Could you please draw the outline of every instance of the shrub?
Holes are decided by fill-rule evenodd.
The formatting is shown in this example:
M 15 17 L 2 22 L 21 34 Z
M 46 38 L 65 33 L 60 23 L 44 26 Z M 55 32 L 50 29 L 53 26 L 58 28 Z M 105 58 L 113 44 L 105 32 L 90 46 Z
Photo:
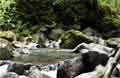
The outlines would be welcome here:
M 117 14 L 118 13 L 120 13 L 120 1 L 118 0 L 98 0 L 100 5 L 103 6 L 107 6 L 113 11 Z
M 53 22 L 51 21 L 54 21 L 54 17 L 55 18 L 53 13 L 52 4 L 51 6 L 52 2 L 51 0 L 17 0 L 17 6 L 15 7 L 17 7 L 16 11 L 17 9 L 17 14 L 20 15 L 21 19 L 26 20 L 31 22 L 29 23 L 36 25 L 41 23 L 44 22 L 49 24 Z
M 101 20 L 96 24 L 99 26 L 96 26 L 96 30 L 98 30 L 100 32 L 108 32 L 112 30 L 119 29 L 120 27 L 120 18 L 109 16 L 105 16 L 107 17 L 102 18 L 102 20 Z
M 0 0 L 0 29 L 5 30 L 13 29 L 15 27 L 16 19 L 16 12 L 15 14 L 16 10 L 16 4 L 15 0 Z

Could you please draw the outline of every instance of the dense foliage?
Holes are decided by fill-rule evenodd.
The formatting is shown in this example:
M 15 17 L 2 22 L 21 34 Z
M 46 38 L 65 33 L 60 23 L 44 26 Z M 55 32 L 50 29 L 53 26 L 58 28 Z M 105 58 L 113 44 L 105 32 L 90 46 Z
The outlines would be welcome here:
M 16 5 L 15 0 L 0 0 L 0 29 L 5 30 L 13 29 L 15 26 L 14 24 L 16 23 L 16 12 L 15 14 L 16 10 L 16 7 L 15 9 Z
M 102 33 L 105 32 L 111 31 L 111 30 L 120 28 L 120 1 L 118 0 L 0 0 L 0 29 L 3 30 L 11 30 L 16 33 L 16 34 L 18 38 L 21 37 L 31 36 L 33 34 L 38 33 L 42 34 L 47 38 L 51 38 L 56 40 L 56 38 L 54 38 L 51 36 L 52 32 L 54 32 L 56 31 L 52 29 L 59 29 L 63 31 L 69 30 L 70 29 L 81 30 L 87 27 L 91 27 Z

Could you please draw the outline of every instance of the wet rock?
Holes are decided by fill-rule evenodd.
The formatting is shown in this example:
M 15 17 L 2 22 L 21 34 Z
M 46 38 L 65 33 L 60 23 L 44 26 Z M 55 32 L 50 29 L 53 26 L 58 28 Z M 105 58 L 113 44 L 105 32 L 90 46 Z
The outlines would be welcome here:
M 19 78 L 19 77 L 16 73 L 12 72 L 9 72 L 0 77 L 1 78 Z
M 90 36 L 96 36 L 100 34 L 95 30 L 89 27 L 88 27 L 86 28 L 85 28 L 82 32 L 87 35 Z
M 91 51 L 95 51 L 101 53 L 107 54 L 108 55 L 112 53 L 113 49 L 114 48 L 112 48 L 102 45 L 94 43 L 87 44 L 85 43 L 81 43 L 81 47 L 80 45 L 79 50 L 81 53 L 86 52 L 88 51 L 86 50 Z
M 56 72 L 58 71 L 56 69 L 53 69 L 53 68 L 55 68 L 53 65 L 44 66 L 40 68 L 38 66 L 32 66 L 29 71 L 28 78 L 56 78 Z M 52 68 L 52 69 L 51 69 Z
M 57 69 L 57 65 L 51 64 L 49 64 L 45 66 L 41 66 L 41 70 L 47 71 L 56 70 Z
M 113 70 L 111 74 L 112 77 L 110 78 L 114 77 L 112 78 L 118 77 L 119 78 L 120 76 L 120 72 L 119 65 L 120 65 L 119 62 Z M 112 57 L 110 57 L 106 66 L 106 68 L 107 70 L 111 69 L 112 64 L 115 63 L 115 59 Z M 106 72 L 107 72 L 108 71 L 106 71 Z
M 26 70 L 29 70 L 32 65 L 30 64 L 25 64 L 27 65 L 23 64 L 19 64 L 13 63 L 14 64 L 10 64 L 8 68 L 8 72 L 14 72 L 18 74 L 19 75 L 25 75 L 26 74 Z
M 56 78 L 57 72 L 57 70 L 52 70 L 50 71 L 41 71 L 41 74 L 44 75 L 43 77 L 44 78 L 45 75 L 46 76 L 49 78 Z
M 105 71 L 105 67 L 100 65 L 98 65 L 94 71 L 89 72 L 81 74 L 74 78 L 102 78 L 102 76 L 103 76 Z
M 10 31 L 0 31 L 0 38 L 3 38 L 9 40 L 7 41 L 12 41 L 16 40 L 16 34 L 14 32 Z
M 13 43 L 16 48 L 12 51 L 14 56 L 14 57 L 18 57 L 22 55 L 29 55 L 31 53 L 31 49 L 37 49 L 41 47 L 42 46 L 36 43 L 31 42 L 27 43 L 28 42 L 22 42 L 14 41 Z
M 118 37 L 120 36 L 120 28 L 116 28 L 118 29 L 114 29 L 107 32 L 105 32 L 102 34 L 105 38 Z M 116 22 L 116 24 L 117 24 L 117 23 Z
M 28 78 L 28 77 L 24 75 L 20 75 L 19 78 Z
M 86 27 L 83 31 L 84 34 L 88 36 L 93 40 L 94 40 L 94 43 L 96 43 L 104 45 L 107 44 L 104 42 L 106 41 L 101 38 L 101 34 L 99 33 L 95 30 L 89 27 L 87 29 Z
M 80 56 L 80 57 L 70 60 L 68 60 L 64 61 L 64 64 L 59 66 L 57 72 L 57 78 L 71 78 L 83 73 L 90 72 L 94 70 L 96 66 L 100 64 L 104 66 L 105 66 L 109 58 L 108 55 L 94 51 L 89 52 L 91 51 L 87 52 L 88 53 L 82 53 Z
M 11 52 L 13 52 L 13 56 L 16 57 L 18 57 L 22 55 L 29 55 L 31 52 L 32 51 L 27 48 L 16 48 Z
M 82 74 L 74 78 L 103 78 L 99 76 L 98 75 L 96 71 L 92 71 L 94 72 L 90 72 Z
M 58 41 L 50 40 L 46 40 L 44 44 L 46 46 L 44 47 L 51 48 L 60 48 L 60 43 L 58 39 Z
M 48 36 L 49 38 L 53 40 L 57 40 L 64 32 L 64 30 L 62 29 L 53 29 Z
M 29 43 L 25 46 L 25 47 L 29 49 L 35 49 L 40 48 L 40 45 L 36 43 L 31 42 Z
M 106 41 L 108 46 L 115 48 L 116 48 L 119 43 L 120 43 L 120 38 L 119 37 L 117 38 L 111 38 Z
M 35 49 L 36 49 L 41 47 L 42 46 L 38 44 L 33 42 L 25 42 L 27 41 L 24 42 L 14 41 L 12 42 L 15 47 L 20 48 Z
M 92 43 L 89 44 L 89 49 L 92 51 L 97 51 L 103 53 L 110 54 L 112 52 L 113 48 L 107 47 L 103 45 Z
M 86 35 L 79 31 L 73 30 L 69 30 L 67 31 L 62 35 L 60 39 L 61 39 L 61 42 L 60 47 L 63 48 L 73 48 L 77 46 L 79 44 L 83 42 L 87 43 L 94 42 L 90 37 Z
M 57 69 L 55 68 L 57 67 L 53 64 L 52 64 L 48 66 L 50 71 L 53 70 Z
M 97 72 L 95 71 L 87 73 L 85 73 L 80 75 L 74 78 L 101 78 L 97 76 Z
M 7 60 L 13 58 L 12 48 L 13 50 L 13 48 L 10 42 L 4 39 L 1 39 L 0 37 L 0 59 L 3 60 Z
M 57 72 L 57 64 L 49 64 L 49 65 L 41 67 L 41 71 L 40 72 L 43 76 L 43 78 L 45 77 L 46 78 L 46 77 L 49 78 L 56 78 Z
M 94 71 L 81 74 L 75 77 L 76 78 L 103 78 L 103 76 L 105 72 L 105 71 L 107 68 L 100 65 L 98 65 Z M 115 71 L 114 69 L 112 75 L 111 73 L 111 78 L 119 78 L 120 76 L 117 74 L 119 74 L 118 70 L 115 69 Z
M 28 76 L 30 78 L 44 78 L 41 74 L 39 69 L 35 66 L 32 66 L 29 71 L 30 72 Z

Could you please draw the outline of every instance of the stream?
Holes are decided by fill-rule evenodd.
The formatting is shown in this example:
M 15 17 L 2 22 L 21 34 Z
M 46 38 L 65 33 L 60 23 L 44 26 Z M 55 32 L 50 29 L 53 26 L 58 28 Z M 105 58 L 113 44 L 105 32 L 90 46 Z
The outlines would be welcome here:
M 67 59 L 70 59 L 79 55 L 79 53 L 77 54 L 78 53 L 69 52 L 67 52 L 72 50 L 70 49 L 62 49 L 48 48 L 39 48 L 41 49 L 30 50 L 32 51 L 29 55 L 25 54 L 27 55 L 22 55 L 11 60 L 14 61 L 26 63 L 39 64 L 52 64 L 57 62 L 60 61 Z

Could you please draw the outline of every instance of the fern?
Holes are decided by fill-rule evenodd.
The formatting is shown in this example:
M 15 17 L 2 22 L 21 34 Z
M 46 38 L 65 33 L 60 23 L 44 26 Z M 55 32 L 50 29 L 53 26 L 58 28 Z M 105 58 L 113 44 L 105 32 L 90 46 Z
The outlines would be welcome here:
M 104 6 L 105 5 L 110 7 L 112 11 L 113 11 L 117 14 L 120 14 L 120 0 L 98 0 L 101 6 L 103 5 Z

